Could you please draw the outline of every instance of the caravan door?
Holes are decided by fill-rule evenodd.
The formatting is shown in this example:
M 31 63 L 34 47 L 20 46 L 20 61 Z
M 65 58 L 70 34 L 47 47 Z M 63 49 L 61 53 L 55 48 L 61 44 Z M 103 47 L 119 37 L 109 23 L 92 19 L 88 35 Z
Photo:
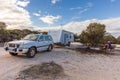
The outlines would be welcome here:
M 68 34 L 64 34 L 64 44 L 67 45 L 69 41 Z

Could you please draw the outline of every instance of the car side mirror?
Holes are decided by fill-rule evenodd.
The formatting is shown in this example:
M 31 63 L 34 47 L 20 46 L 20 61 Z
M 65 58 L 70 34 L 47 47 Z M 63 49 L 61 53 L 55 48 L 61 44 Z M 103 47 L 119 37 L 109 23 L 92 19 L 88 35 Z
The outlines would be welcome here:
M 41 40 L 38 40 L 38 42 L 41 42 Z

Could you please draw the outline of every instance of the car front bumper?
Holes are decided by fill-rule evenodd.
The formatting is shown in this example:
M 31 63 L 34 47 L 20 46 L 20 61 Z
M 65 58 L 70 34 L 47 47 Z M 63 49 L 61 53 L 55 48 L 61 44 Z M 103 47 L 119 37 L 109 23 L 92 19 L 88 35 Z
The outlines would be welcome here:
M 27 53 L 29 49 L 23 49 L 15 48 L 5 47 L 5 50 L 9 52 L 16 53 Z

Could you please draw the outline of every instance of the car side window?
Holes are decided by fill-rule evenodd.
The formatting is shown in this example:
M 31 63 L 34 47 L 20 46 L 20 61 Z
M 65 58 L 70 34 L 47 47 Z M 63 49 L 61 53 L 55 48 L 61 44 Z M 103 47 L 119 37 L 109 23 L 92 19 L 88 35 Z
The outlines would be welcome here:
M 49 40 L 52 40 L 52 37 L 50 36 L 48 36 Z
M 44 39 L 45 41 L 44 36 L 40 36 L 39 40 L 37 41 L 44 41 Z
M 45 40 L 48 41 L 52 40 L 51 36 L 45 36 Z
M 48 36 L 45 36 L 45 40 L 48 41 Z

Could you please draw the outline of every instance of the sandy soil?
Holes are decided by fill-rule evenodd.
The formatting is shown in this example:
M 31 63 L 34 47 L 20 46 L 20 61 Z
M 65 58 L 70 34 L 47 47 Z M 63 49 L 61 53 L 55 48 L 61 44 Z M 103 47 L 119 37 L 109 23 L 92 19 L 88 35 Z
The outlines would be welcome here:
M 0 80 L 15 80 L 15 78 L 21 70 L 22 70 L 26 67 L 31 65 L 40 63 L 44 62 L 48 62 L 53 61 L 62 66 L 64 69 L 65 75 L 66 73 L 69 77 L 69 79 L 64 79 L 67 80 L 120 80 L 120 54 L 109 55 L 101 54 L 94 54 L 82 53 L 78 51 L 75 51 L 68 49 L 57 48 L 55 49 L 51 52 L 41 52 L 37 54 L 35 58 L 30 59 L 25 57 L 25 55 L 21 55 L 21 54 L 15 57 L 11 56 L 6 52 L 4 51 L 2 47 L 0 49 Z M 62 79 L 56 79 L 59 80 L 64 80 Z

